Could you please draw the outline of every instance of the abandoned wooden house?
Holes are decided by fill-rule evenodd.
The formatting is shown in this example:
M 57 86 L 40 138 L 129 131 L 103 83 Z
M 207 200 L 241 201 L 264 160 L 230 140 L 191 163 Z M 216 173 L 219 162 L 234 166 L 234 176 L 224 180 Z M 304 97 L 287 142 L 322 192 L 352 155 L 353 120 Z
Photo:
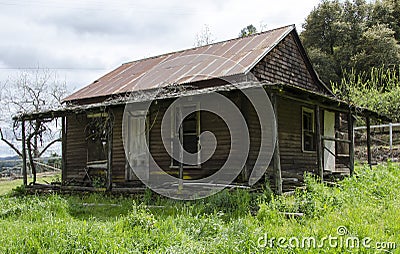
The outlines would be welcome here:
M 373 112 L 352 107 L 336 98 L 330 89 L 318 77 L 302 45 L 295 27 L 291 25 L 241 38 L 221 42 L 126 63 L 64 99 L 64 108 L 46 112 L 36 112 L 20 116 L 19 120 L 23 123 L 32 119 L 62 118 L 62 186 L 102 186 L 110 190 L 126 189 L 143 186 L 132 167 L 148 164 L 148 158 L 142 143 L 147 143 L 149 152 L 166 174 L 183 179 L 200 179 L 213 174 L 221 168 L 228 156 L 230 144 L 229 131 L 220 118 L 209 112 L 198 111 L 185 118 L 178 134 L 184 148 L 193 154 L 200 150 L 199 137 L 202 132 L 209 131 L 215 135 L 217 144 L 214 154 L 207 161 L 192 165 L 182 164 L 171 158 L 161 140 L 161 118 L 171 103 L 178 98 L 188 96 L 187 107 L 196 107 L 189 98 L 197 91 L 215 91 L 230 99 L 239 109 L 246 121 L 250 135 L 250 150 L 241 173 L 235 180 L 234 184 L 246 185 L 260 149 L 260 124 L 252 104 L 239 89 L 227 88 L 227 79 L 246 83 L 250 74 L 259 81 L 271 100 L 275 114 L 277 138 L 272 160 L 260 182 L 266 181 L 278 193 L 302 183 L 306 171 L 324 178 L 327 174 L 354 173 L 354 161 L 353 123 L 355 115 L 365 117 L 368 125 Z M 146 100 L 145 93 L 162 89 L 163 96 L 155 97 L 148 112 L 138 112 L 146 118 L 130 118 L 128 133 L 147 132 L 144 139 L 134 141 L 124 149 L 123 132 L 123 115 L 127 100 Z M 149 72 L 153 72 L 153 82 L 137 85 Z M 129 156 L 135 157 L 136 163 L 128 163 Z

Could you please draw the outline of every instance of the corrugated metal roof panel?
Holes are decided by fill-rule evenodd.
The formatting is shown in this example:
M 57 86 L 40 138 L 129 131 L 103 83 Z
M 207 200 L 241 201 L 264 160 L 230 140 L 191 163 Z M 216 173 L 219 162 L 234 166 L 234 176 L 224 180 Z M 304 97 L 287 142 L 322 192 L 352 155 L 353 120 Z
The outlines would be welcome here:
M 183 84 L 215 78 L 220 78 L 228 76 L 246 73 L 263 57 L 283 38 L 294 29 L 294 26 L 287 26 L 281 28 L 268 31 L 243 38 L 239 38 L 191 49 L 171 53 L 127 63 L 110 72 L 89 85 L 76 92 L 64 99 L 64 101 L 70 101 L 114 95 L 166 86 L 170 84 Z

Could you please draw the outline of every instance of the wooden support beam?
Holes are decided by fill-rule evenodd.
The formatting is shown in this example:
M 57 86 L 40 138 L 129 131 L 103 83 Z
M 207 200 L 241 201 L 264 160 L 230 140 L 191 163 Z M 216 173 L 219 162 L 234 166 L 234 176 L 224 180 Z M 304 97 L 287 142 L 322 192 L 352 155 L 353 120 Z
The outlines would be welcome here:
M 242 114 L 247 124 L 248 127 L 249 125 L 249 106 L 246 99 L 243 98 L 243 96 L 238 96 L 239 104 L 240 105 Z M 250 174 L 248 166 L 248 160 L 246 160 L 246 162 L 242 170 L 241 175 L 243 182 L 248 182 Z
M 276 140 L 274 152 L 273 156 L 273 160 L 274 164 L 273 163 L 274 172 L 275 184 L 276 190 L 275 190 L 277 194 L 281 195 L 283 191 L 282 184 L 282 175 L 281 171 L 280 154 L 279 142 L 278 113 L 278 107 L 277 96 L 273 93 L 271 100 L 272 98 L 272 102 L 276 121 L 276 126 L 275 130 Z
M 366 116 L 367 138 L 367 152 L 368 164 L 372 169 L 372 162 L 371 145 L 371 140 L 370 121 L 370 117 L 368 116 Z
M 27 179 L 27 164 L 26 147 L 26 135 L 25 122 L 23 118 L 22 121 L 22 158 L 22 166 L 23 182 L 24 186 L 27 186 L 28 182 Z
M 61 136 L 62 142 L 62 153 L 61 158 L 62 156 L 62 160 L 61 171 L 62 169 L 61 178 L 61 183 L 63 186 L 66 181 L 66 169 L 66 146 L 67 139 L 66 130 L 66 123 L 67 119 L 64 115 L 61 119 L 62 123 L 62 134 L 61 132 L 62 138 Z
M 315 108 L 316 136 L 316 142 L 317 158 L 318 174 L 322 182 L 323 180 L 323 174 L 324 170 L 323 165 L 323 156 L 322 141 L 323 143 L 321 132 L 321 122 L 320 109 L 319 105 L 316 105 Z
M 113 129 L 114 121 L 110 120 L 109 126 L 109 130 L 107 138 L 108 149 L 107 162 L 107 181 L 106 186 L 107 190 L 111 191 L 112 189 L 112 164 L 113 152 L 112 154 L 113 148 Z
M 349 144 L 349 163 L 350 175 L 353 176 L 354 174 L 354 118 L 351 111 L 349 111 L 348 116 L 348 136 L 350 141 L 352 141 Z
M 182 149 L 180 149 L 179 154 L 179 160 L 180 158 L 179 167 L 179 184 L 178 189 L 180 192 L 183 188 L 183 175 L 184 177 L 183 166 L 183 128 L 182 107 L 179 107 L 179 121 L 181 124 L 180 128 L 179 129 L 179 135 L 180 145 Z

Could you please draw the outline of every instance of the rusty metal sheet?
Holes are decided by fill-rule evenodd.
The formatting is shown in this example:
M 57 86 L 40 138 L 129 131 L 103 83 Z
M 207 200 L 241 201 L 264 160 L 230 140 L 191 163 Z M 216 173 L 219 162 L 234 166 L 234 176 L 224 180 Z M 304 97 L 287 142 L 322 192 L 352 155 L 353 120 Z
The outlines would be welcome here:
M 247 73 L 258 62 L 288 34 L 294 29 L 294 26 L 287 26 L 243 38 L 239 38 L 195 48 L 180 51 L 126 63 L 100 78 L 91 84 L 68 96 L 64 101 L 72 101 L 84 99 L 115 95 L 167 86 L 172 83 L 177 84 L 183 84 L 215 78 L 221 78 L 234 75 Z

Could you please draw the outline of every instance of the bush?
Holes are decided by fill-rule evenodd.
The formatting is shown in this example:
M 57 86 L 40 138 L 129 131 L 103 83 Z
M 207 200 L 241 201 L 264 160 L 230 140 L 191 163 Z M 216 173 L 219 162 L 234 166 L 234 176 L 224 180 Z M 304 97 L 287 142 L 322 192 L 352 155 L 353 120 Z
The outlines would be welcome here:
M 371 72 L 359 74 L 354 71 L 344 73 L 344 77 L 340 84 L 332 84 L 333 92 L 341 99 L 353 105 L 370 109 L 393 119 L 393 121 L 400 121 L 400 78 L 399 76 L 400 70 L 384 68 L 384 66 L 381 68 L 372 68 Z

